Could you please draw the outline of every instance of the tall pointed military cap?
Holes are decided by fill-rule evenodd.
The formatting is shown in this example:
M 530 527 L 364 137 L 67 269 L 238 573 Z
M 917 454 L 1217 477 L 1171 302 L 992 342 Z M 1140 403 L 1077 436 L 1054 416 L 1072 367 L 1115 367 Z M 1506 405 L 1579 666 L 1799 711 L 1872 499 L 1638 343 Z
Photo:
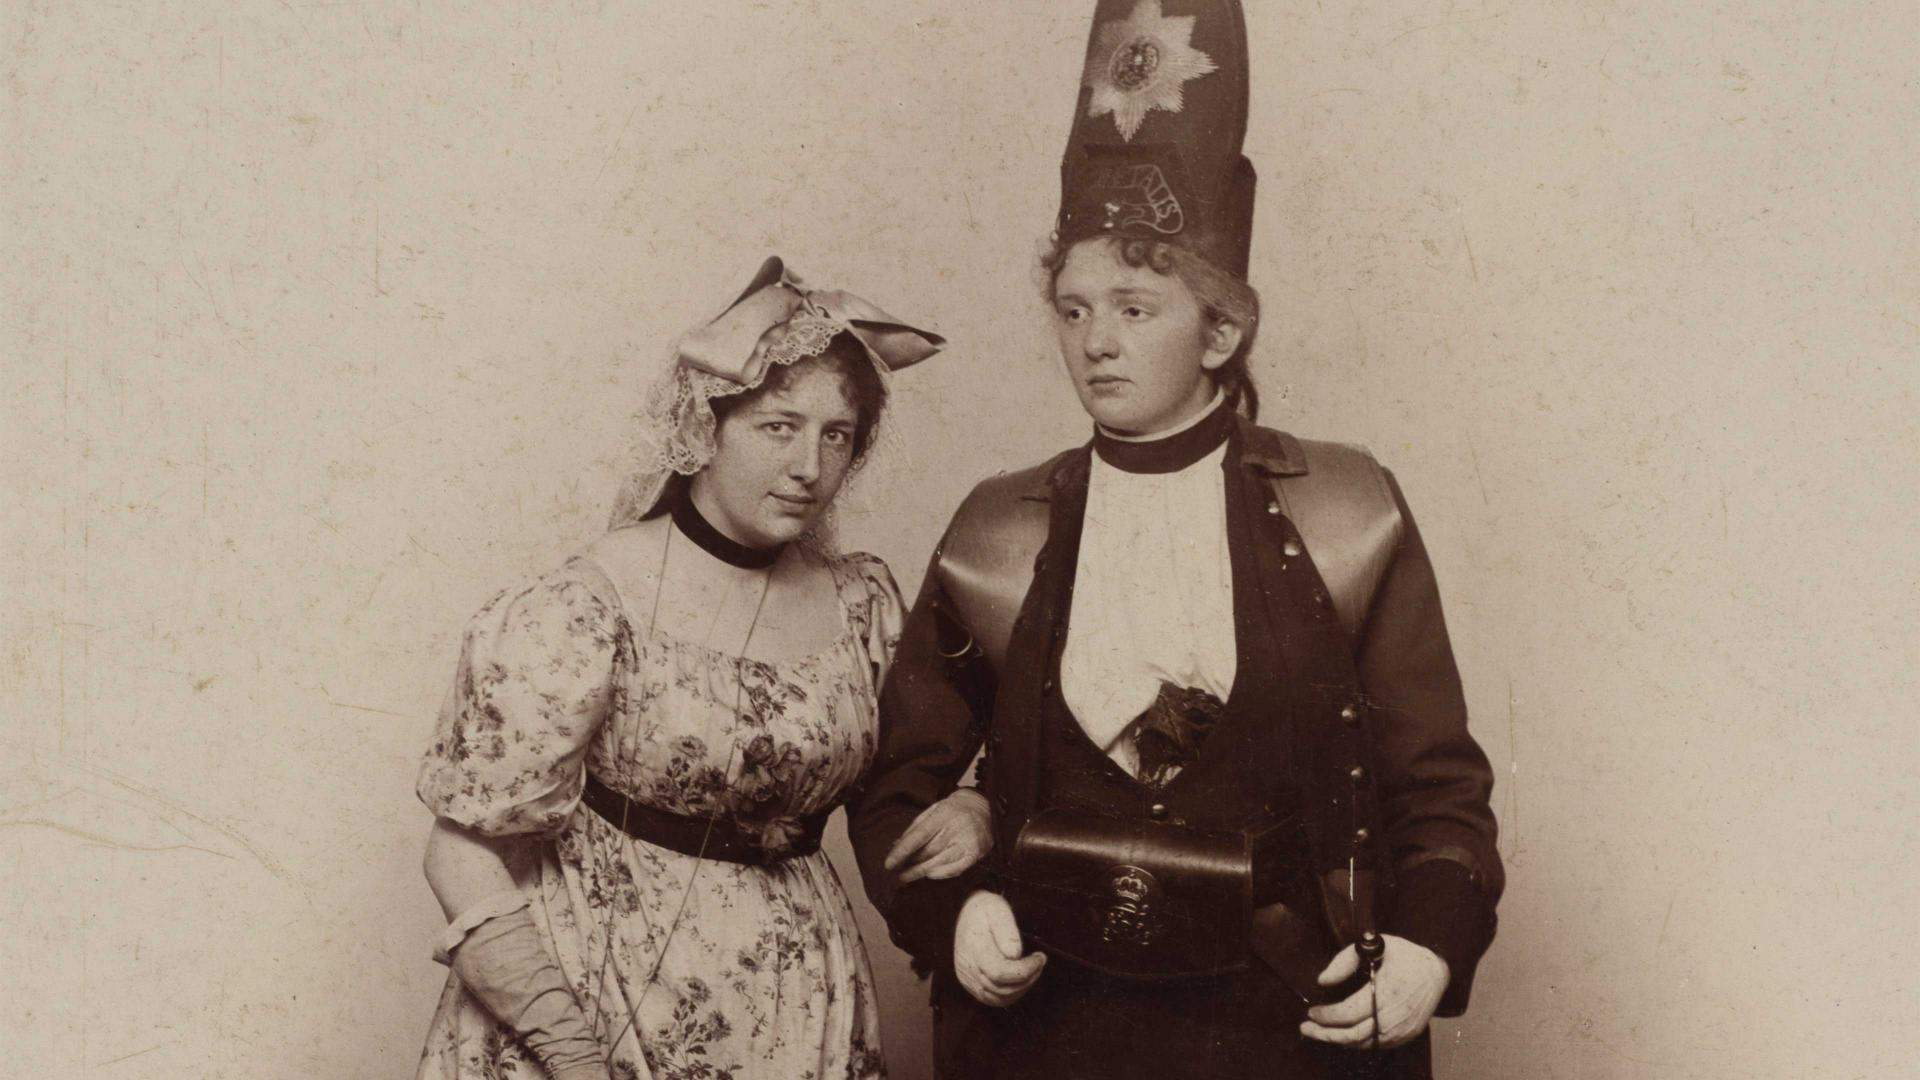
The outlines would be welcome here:
M 1245 21 L 1240 0 L 1098 0 L 1073 124 L 1062 166 L 1062 198 L 1057 228 L 1063 246 L 1101 234 L 1162 240 L 1185 246 L 1244 280 L 1248 269 L 1256 176 L 1242 150 L 1248 115 L 1249 65 Z

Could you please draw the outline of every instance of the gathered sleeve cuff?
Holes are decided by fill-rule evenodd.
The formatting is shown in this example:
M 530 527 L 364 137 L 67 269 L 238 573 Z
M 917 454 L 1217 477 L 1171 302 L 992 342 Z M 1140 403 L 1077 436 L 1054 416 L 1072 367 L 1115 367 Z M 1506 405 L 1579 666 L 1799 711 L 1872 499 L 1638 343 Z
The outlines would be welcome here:
M 1439 1016 L 1458 1016 L 1467 1009 L 1478 961 L 1490 945 L 1497 925 L 1494 901 L 1465 864 L 1442 855 L 1401 871 L 1383 922 L 1383 929 L 1431 950 L 1449 965 L 1449 983 L 1436 1012 Z
M 447 696 L 415 787 L 418 797 L 436 815 L 487 836 L 557 833 L 570 818 L 583 790 L 587 751 L 613 700 L 615 657 L 631 644 L 615 598 L 608 595 L 602 576 L 579 560 L 527 586 L 502 592 L 484 606 L 467 627 L 455 681 Z

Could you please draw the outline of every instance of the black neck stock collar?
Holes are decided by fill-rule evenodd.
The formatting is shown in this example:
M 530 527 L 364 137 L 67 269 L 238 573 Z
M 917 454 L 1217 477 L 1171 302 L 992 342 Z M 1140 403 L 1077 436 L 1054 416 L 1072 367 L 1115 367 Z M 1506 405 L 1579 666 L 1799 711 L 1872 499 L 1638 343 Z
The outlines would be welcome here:
M 742 544 L 725 535 L 706 520 L 696 507 L 689 489 L 672 505 L 671 516 L 673 525 L 685 536 L 708 554 L 731 565 L 745 569 L 766 569 L 775 564 L 785 547 L 785 543 L 769 548 L 757 548 Z
M 1233 430 L 1235 413 L 1226 401 L 1221 400 L 1202 418 L 1188 427 L 1161 438 L 1136 440 L 1118 438 L 1096 426 L 1093 447 L 1100 458 L 1109 465 L 1124 472 L 1147 474 L 1162 474 L 1180 471 L 1201 460 L 1226 442 Z

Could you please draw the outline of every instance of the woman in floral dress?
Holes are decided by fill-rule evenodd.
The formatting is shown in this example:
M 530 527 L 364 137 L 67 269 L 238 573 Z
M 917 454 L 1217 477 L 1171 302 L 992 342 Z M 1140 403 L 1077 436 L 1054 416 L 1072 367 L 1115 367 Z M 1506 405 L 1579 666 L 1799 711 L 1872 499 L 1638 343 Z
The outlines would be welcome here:
M 725 314 L 686 337 L 642 420 L 643 459 L 623 492 L 610 532 L 556 571 L 488 601 L 467 630 L 459 671 L 419 778 L 418 795 L 436 814 L 425 870 L 451 922 L 436 955 L 453 967 L 424 1051 L 418 1077 L 706 1080 L 870 1078 L 884 1076 L 872 979 L 846 896 L 818 841 L 825 817 L 860 779 L 876 751 L 876 695 L 902 621 L 902 602 L 885 564 L 866 554 L 835 554 L 822 519 L 845 477 L 863 461 L 885 408 L 885 374 L 931 355 L 944 343 L 845 293 L 809 291 L 774 258 Z M 951 877 L 987 848 L 985 803 L 969 791 L 931 809 L 907 874 Z

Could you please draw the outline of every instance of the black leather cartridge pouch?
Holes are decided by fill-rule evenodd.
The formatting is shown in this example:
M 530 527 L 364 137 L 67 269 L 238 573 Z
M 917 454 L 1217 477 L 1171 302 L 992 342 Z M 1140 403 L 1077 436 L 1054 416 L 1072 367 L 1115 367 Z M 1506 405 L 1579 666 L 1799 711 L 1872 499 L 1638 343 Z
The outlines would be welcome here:
M 1250 963 L 1253 886 L 1251 845 L 1245 832 L 1204 830 L 1162 821 L 1121 818 L 1075 808 L 1052 808 L 1037 813 L 1021 828 L 1008 864 L 1008 899 L 1027 938 L 1046 952 L 1113 977 L 1147 980 L 1205 978 L 1245 971 Z

